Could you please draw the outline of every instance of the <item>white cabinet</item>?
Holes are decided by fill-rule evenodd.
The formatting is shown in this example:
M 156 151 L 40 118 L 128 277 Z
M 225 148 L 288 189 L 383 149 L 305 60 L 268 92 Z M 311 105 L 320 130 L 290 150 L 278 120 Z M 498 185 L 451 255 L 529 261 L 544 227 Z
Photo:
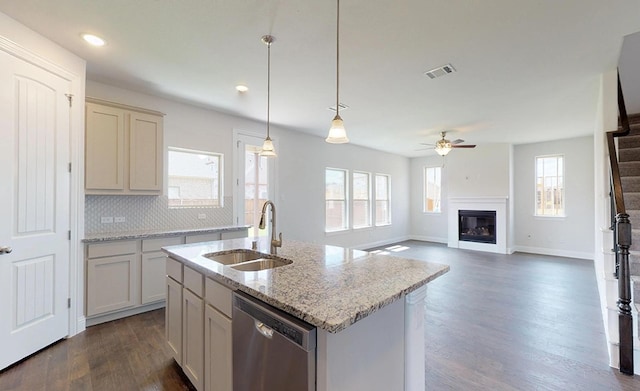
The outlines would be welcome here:
M 167 278 L 166 340 L 176 361 L 197 390 L 216 391 L 233 391 L 232 342 L 232 290 L 192 269 L 171 258 L 167 258 L 166 268 Z
M 205 391 L 232 391 L 233 387 L 232 324 L 231 314 L 232 302 L 232 291 L 207 277 L 206 282 L 206 295 L 204 337 Z M 223 308 L 217 307 L 216 304 L 225 307 Z
M 187 267 L 184 267 L 184 280 L 182 308 L 183 323 L 182 328 L 183 333 L 182 340 L 182 369 L 197 390 L 203 390 L 204 386 L 204 301 L 202 297 L 203 289 L 203 276 L 199 273 Z
M 141 303 L 142 305 L 164 300 L 166 296 L 165 292 L 166 258 L 166 254 L 161 251 L 161 247 L 180 244 L 183 244 L 183 237 L 179 237 L 172 237 L 142 240 L 142 250 L 140 266 L 140 273 L 141 279 L 140 283 Z
M 121 241 L 95 244 L 87 246 L 87 265 L 86 310 L 87 316 L 92 316 L 97 314 L 119 310 L 135 306 L 137 302 L 137 272 L 138 268 L 137 245 L 136 241 Z
M 167 289 L 166 296 L 165 323 L 165 336 L 169 347 L 176 362 L 182 366 L 182 297 L 183 289 L 181 283 L 174 280 L 168 276 L 166 278 L 166 285 Z
M 163 189 L 162 184 L 164 161 L 163 138 L 163 114 L 155 111 L 138 108 L 87 97 L 86 110 L 85 151 L 85 186 L 86 194 L 161 195 Z

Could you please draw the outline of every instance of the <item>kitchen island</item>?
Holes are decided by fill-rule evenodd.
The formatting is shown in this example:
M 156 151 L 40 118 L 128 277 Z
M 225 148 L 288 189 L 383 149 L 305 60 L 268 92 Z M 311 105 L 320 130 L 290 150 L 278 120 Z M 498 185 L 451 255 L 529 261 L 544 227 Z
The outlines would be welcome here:
M 424 390 L 424 301 L 427 283 L 447 272 L 449 266 L 332 246 L 322 246 L 286 240 L 276 255 L 292 263 L 271 269 L 245 272 L 214 262 L 204 255 L 223 254 L 238 249 L 252 249 L 252 239 L 245 238 L 163 248 L 169 256 L 168 269 L 176 270 L 177 263 L 184 267 L 184 281 L 197 273 L 207 280 L 207 293 L 201 292 L 202 297 L 210 295 L 208 290 L 220 292 L 220 286 L 243 292 L 265 303 L 317 327 L 317 359 L 316 364 L 317 390 L 332 391 L 358 389 L 379 390 Z M 269 241 L 262 240 L 257 243 L 257 252 L 269 254 Z M 195 383 L 205 384 L 200 374 L 195 373 Z M 182 365 L 188 375 L 190 365 Z M 224 308 L 231 304 L 223 303 Z

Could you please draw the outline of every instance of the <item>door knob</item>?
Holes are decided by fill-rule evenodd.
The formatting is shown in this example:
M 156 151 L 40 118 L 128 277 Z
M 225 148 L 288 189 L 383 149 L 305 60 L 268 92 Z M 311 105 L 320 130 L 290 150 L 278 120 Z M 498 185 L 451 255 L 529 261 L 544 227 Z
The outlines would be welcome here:
M 0 255 L 10 253 L 12 252 L 12 248 L 8 246 L 0 246 Z

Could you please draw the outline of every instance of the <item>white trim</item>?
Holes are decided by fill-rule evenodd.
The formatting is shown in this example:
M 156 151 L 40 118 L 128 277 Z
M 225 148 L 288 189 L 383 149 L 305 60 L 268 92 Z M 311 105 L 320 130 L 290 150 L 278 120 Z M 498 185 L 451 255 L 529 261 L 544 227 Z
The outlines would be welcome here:
M 370 242 L 365 244 L 361 244 L 351 247 L 354 249 L 365 250 L 377 247 L 385 246 L 390 244 L 394 244 L 405 241 L 410 240 L 409 236 L 400 236 L 402 237 L 391 238 L 374 242 Z
M 594 252 L 583 252 L 564 250 L 555 249 L 549 248 L 536 247 L 522 246 L 515 246 L 513 251 L 519 252 L 530 253 L 544 255 L 573 258 L 592 260 L 594 259 Z
M 419 235 L 409 235 L 409 239 L 412 240 L 437 243 L 443 244 L 447 244 L 449 240 L 445 237 L 435 237 Z

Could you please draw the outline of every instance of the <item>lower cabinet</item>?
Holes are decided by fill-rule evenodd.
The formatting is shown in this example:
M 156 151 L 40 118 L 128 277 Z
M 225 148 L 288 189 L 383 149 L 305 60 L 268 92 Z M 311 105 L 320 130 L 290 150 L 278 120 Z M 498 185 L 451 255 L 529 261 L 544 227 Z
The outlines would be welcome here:
M 232 361 L 232 320 L 208 304 L 205 307 L 205 333 L 204 337 L 205 361 L 205 391 L 233 391 L 232 380 L 233 376 Z
M 169 347 L 176 362 L 180 365 L 182 365 L 182 326 L 183 322 L 182 317 L 182 295 L 183 291 L 182 284 L 167 275 L 166 280 L 166 298 L 165 321 L 165 336 Z
M 166 259 L 166 293 L 167 301 L 165 330 L 167 342 L 176 361 L 196 389 L 200 391 L 233 391 L 232 352 L 232 290 L 223 285 L 204 276 L 200 273 L 171 258 Z
M 203 390 L 204 382 L 204 300 L 197 296 L 185 287 L 183 290 L 183 300 L 182 304 L 183 316 L 183 341 L 182 368 L 184 372 L 196 389 Z
M 137 286 L 136 281 L 138 266 L 138 258 L 136 252 L 137 246 L 135 241 L 122 241 L 124 242 L 103 243 L 88 246 L 87 273 L 86 311 L 88 316 L 125 309 L 135 306 L 137 302 Z

